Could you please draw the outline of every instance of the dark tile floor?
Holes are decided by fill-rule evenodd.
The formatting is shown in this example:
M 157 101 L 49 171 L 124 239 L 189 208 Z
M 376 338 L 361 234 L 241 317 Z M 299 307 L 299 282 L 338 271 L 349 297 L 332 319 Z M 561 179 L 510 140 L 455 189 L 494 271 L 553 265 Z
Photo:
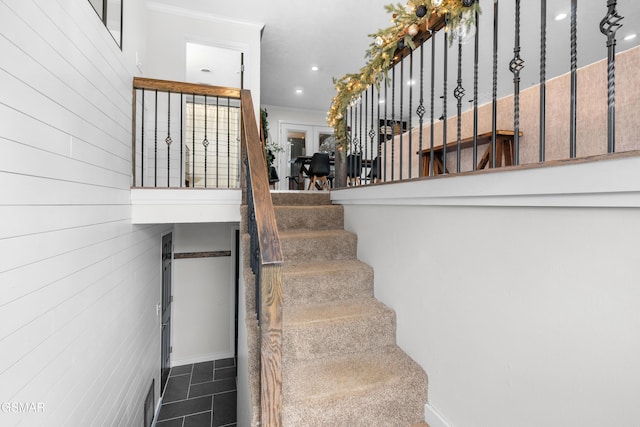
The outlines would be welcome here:
M 156 426 L 161 427 L 236 427 L 236 368 L 235 359 L 231 358 L 174 367 L 170 369 L 170 375 L 165 388 L 161 407 Z

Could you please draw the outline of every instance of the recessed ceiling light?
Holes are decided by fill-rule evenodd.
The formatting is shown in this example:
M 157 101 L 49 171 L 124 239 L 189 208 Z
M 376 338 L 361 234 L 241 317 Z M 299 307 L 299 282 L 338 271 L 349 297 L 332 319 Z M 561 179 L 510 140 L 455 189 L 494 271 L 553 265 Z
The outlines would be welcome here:
M 302 89 L 296 89 L 296 94 L 300 95 L 304 92 L 303 91 Z
M 565 19 L 567 16 L 567 14 L 565 13 L 559 13 L 559 14 L 555 16 L 555 20 L 558 21 Z
M 630 34 L 624 37 L 625 42 L 626 41 L 632 40 L 633 39 L 637 37 L 637 34 Z
M 211 69 L 206 67 L 204 67 L 199 70 L 202 72 L 207 73 L 211 72 Z
M 317 66 L 312 66 L 311 69 L 313 71 L 318 71 L 319 69 L 319 67 Z

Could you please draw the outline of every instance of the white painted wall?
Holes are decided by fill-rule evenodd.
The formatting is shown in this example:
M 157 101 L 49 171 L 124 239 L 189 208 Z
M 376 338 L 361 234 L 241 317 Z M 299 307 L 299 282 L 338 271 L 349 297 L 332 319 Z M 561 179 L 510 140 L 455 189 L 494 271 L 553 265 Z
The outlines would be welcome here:
M 640 415 L 636 389 L 640 381 L 640 343 L 637 332 L 640 328 L 640 252 L 636 249 L 640 240 L 640 188 L 639 158 L 619 161 L 423 181 L 412 184 L 414 188 L 394 184 L 332 192 L 333 201 L 345 204 L 345 228 L 358 233 L 358 256 L 375 267 L 375 296 L 397 311 L 399 345 L 427 370 L 429 403 L 452 427 L 485 426 L 497 427 L 560 426 L 637 426 Z
M 148 29 L 146 42 L 147 55 L 143 69 L 145 77 L 177 81 L 186 81 L 186 43 L 191 42 L 244 51 L 244 88 L 251 90 L 257 118 L 258 117 L 260 101 L 260 36 L 262 25 L 228 20 L 211 14 L 195 12 L 176 6 L 153 2 L 147 2 Z
M 130 218 L 130 168 L 131 85 L 136 51 L 144 49 L 145 26 L 141 2 L 124 2 L 124 46 L 121 52 L 87 1 L 0 0 L 0 88 L 0 218 L 0 402 L 41 404 L 42 410 L 28 413 L 0 410 L 1 426 L 122 425 L 142 425 L 144 396 L 154 379 L 159 398 L 160 321 L 155 312 L 161 296 L 161 234 L 171 229 L 166 226 L 132 226 Z
M 234 265 L 234 256 L 228 257 L 182 259 L 174 259 L 173 264 L 174 278 L 173 285 L 172 322 L 172 346 L 171 365 L 175 366 L 230 357 L 234 357 L 234 306 L 235 302 Z M 176 224 L 174 238 L 174 253 L 233 250 L 234 230 L 238 228 L 238 224 L 228 223 L 206 223 L 204 224 Z

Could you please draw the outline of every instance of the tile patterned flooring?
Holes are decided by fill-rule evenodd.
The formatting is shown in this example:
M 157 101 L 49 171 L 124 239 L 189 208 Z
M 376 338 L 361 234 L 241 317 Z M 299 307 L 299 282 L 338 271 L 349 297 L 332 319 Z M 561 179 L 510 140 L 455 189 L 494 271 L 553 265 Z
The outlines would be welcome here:
M 156 427 L 236 427 L 236 366 L 235 359 L 232 358 L 173 367 L 164 391 L 161 409 L 157 420 Z

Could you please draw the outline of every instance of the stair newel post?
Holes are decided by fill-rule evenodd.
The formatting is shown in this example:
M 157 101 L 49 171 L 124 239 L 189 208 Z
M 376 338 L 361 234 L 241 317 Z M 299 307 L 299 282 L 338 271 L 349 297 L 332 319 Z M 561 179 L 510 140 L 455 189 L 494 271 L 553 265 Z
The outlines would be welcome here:
M 282 420 L 282 294 L 282 266 L 278 264 L 262 265 L 260 277 L 261 301 L 260 335 L 261 357 L 261 377 L 262 381 L 261 392 L 261 418 L 263 426 L 282 426 Z

